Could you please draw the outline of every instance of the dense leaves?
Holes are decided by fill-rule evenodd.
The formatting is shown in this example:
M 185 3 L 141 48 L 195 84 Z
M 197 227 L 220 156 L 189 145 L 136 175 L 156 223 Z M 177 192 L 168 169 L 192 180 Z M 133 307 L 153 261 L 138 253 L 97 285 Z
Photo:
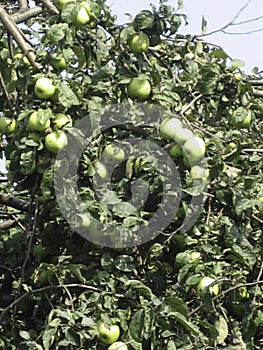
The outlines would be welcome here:
M 262 349 L 263 323 L 262 305 L 263 301 L 263 233 L 262 229 L 263 221 L 263 175 L 262 101 L 249 81 L 262 79 L 260 75 L 249 77 L 244 74 L 239 60 L 231 60 L 223 49 L 190 36 L 180 34 L 180 26 L 186 22 L 186 16 L 181 13 L 182 1 L 178 1 L 178 11 L 161 1 L 159 8 L 143 11 L 125 25 L 115 25 L 115 19 L 103 0 L 93 3 L 95 13 L 91 22 L 79 29 L 73 23 L 81 2 L 69 2 L 57 13 L 46 10 L 25 23 L 24 33 L 36 43 L 33 48 L 40 70 L 25 60 L 26 51 L 20 56 L 15 56 L 20 50 L 15 40 L 8 35 L 3 25 L 0 32 L 0 119 L 4 116 L 17 120 L 16 130 L 9 135 L 2 133 L 1 146 L 8 172 L 5 181 L 0 183 L 1 192 L 28 202 L 30 210 L 24 210 L 9 201 L 1 199 L 0 243 L 0 349 L 107 349 L 98 339 L 97 320 L 101 318 L 108 326 L 112 321 L 120 324 L 122 341 L 127 342 L 129 349 Z M 210 173 L 209 180 L 193 180 L 190 175 L 190 168 L 181 155 L 174 158 L 181 180 L 182 192 L 180 205 L 170 225 L 153 240 L 130 248 L 114 249 L 95 245 L 77 234 L 61 215 L 54 188 L 54 169 L 56 156 L 45 149 L 45 136 L 52 130 L 58 131 L 54 115 L 61 113 L 70 116 L 73 126 L 88 116 L 91 127 L 99 122 L 102 110 L 119 102 L 128 106 L 131 117 L 129 124 L 107 130 L 100 134 L 94 133 L 92 141 L 82 154 L 76 179 L 81 197 L 85 202 L 85 209 L 101 222 L 125 226 L 133 234 L 133 228 L 152 217 L 161 204 L 162 186 L 156 164 L 148 154 L 126 160 L 117 167 L 112 177 L 112 188 L 106 194 L 103 187 L 99 199 L 95 192 L 93 176 L 99 167 L 97 161 L 106 144 L 135 137 L 154 142 L 167 152 L 175 143 L 163 139 L 158 132 L 160 119 L 152 126 L 142 126 L 144 115 L 127 93 L 127 86 L 132 78 L 141 75 L 151 83 L 152 91 L 145 104 L 154 104 L 166 111 L 168 115 L 175 115 L 190 129 L 205 140 L 207 165 Z M 204 206 L 194 226 L 185 231 L 181 229 L 192 198 L 202 194 L 206 197 Z M 40 100 L 34 93 L 35 80 L 43 76 L 50 78 L 56 87 L 56 93 L 50 99 Z M 129 52 L 128 40 L 134 33 L 142 31 L 149 36 L 150 46 L 147 52 L 135 54 Z M 214 295 L 208 291 L 200 295 L 195 288 L 204 275 L 214 278 L 219 287 L 219 295 Z M 37 110 L 42 124 L 50 119 L 50 126 L 42 132 L 32 132 L 28 126 L 29 116 Z M 4 3 L 6 11 L 15 12 L 19 9 L 17 1 Z M 75 135 L 76 131 L 69 122 L 62 127 L 69 137 Z M 52 60 L 65 58 L 66 68 L 52 67 Z M 245 127 L 240 124 L 248 114 L 252 119 Z M 77 228 L 82 218 L 72 213 Z M 94 236 L 101 234 L 99 228 L 93 227 Z M 12 225 L 6 228 L 3 224 L 11 221 Z M 72 165 L 76 161 L 72 151 Z M 137 205 L 146 198 L 144 205 Z

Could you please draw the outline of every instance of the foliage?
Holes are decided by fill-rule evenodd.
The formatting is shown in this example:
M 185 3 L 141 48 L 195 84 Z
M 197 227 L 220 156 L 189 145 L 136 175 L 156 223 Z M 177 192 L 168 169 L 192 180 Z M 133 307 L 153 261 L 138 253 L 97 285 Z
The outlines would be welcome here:
M 258 199 L 263 195 L 263 146 L 262 97 L 258 97 L 249 79 L 241 70 L 240 61 L 230 59 L 223 49 L 188 35 L 180 35 L 177 31 L 187 18 L 161 0 L 159 8 L 141 12 L 126 25 L 116 25 L 115 20 L 104 1 L 95 1 L 101 12 L 86 26 L 77 29 L 73 22 L 80 3 L 69 2 L 57 13 L 52 13 L 47 9 L 28 21 L 22 31 L 36 43 L 33 49 L 39 69 L 25 62 L 22 57 L 16 59 L 13 54 L 20 51 L 15 40 L 11 39 L 2 25 L 0 33 L 0 75 L 1 81 L 0 114 L 17 120 L 17 126 L 14 134 L 2 136 L 1 145 L 8 169 L 7 182 L 1 184 L 1 193 L 23 200 L 30 204 L 26 211 L 20 206 L 5 205 L 1 194 L 1 223 L 12 220 L 12 227 L 0 229 L 1 270 L 0 307 L 0 349 L 107 349 L 98 339 L 97 322 L 100 318 L 108 325 L 111 319 L 120 324 L 122 341 L 127 342 L 129 349 L 261 349 L 263 332 L 263 282 L 262 278 L 263 266 L 263 205 Z M 177 214 L 169 226 L 154 239 L 131 248 L 115 249 L 98 246 L 86 240 L 75 232 L 61 215 L 54 191 L 53 176 L 56 156 L 46 150 L 44 140 L 47 133 L 56 128 L 54 121 L 56 114 L 62 113 L 70 116 L 73 126 L 88 115 L 95 117 L 106 107 L 122 102 L 135 109 L 137 104 L 127 96 L 127 86 L 131 79 L 139 75 L 145 75 L 152 87 L 151 95 L 145 103 L 157 105 L 177 116 L 192 130 L 205 140 L 207 152 L 206 159 L 211 178 L 205 189 L 206 200 L 202 211 L 194 226 L 185 232 L 180 229 L 192 196 L 204 191 L 204 186 L 193 186 L 189 177 L 190 170 L 181 157 L 174 159 L 182 180 L 182 198 Z M 132 159 L 122 164 L 115 176 L 113 189 L 119 196 L 112 196 L 110 191 L 104 203 L 98 201 L 94 192 L 91 174 L 92 166 L 105 145 L 114 141 L 136 136 L 153 141 L 165 150 L 174 144 L 159 137 L 158 128 L 143 128 L 135 121 L 135 128 L 114 128 L 104 133 L 102 137 L 94 136 L 94 142 L 83 154 L 79 165 L 78 180 L 79 190 L 88 210 L 103 221 L 106 217 L 113 225 L 121 221 L 131 226 L 152 216 L 159 203 L 160 183 L 150 159 Z M 126 189 L 136 177 L 149 184 L 150 198 L 137 217 L 132 206 L 119 204 L 131 199 Z M 41 100 L 34 94 L 34 83 L 41 76 L 49 77 L 57 87 L 57 92 L 53 99 Z M 141 30 L 150 37 L 150 47 L 146 53 L 129 53 L 128 42 L 131 35 Z M 211 276 L 217 281 L 220 291 L 217 296 L 207 293 L 201 296 L 196 293 L 196 286 L 203 276 Z M 50 129 L 34 134 L 28 127 L 28 119 L 33 111 L 38 111 L 42 124 L 51 119 Z M 247 129 L 237 128 L 230 121 L 235 110 L 240 120 L 251 112 L 252 122 Z M 51 57 L 65 58 L 67 69 L 61 70 L 51 67 Z M 69 135 L 74 132 L 70 123 L 62 128 Z M 6 9 L 17 11 L 17 2 L 13 1 Z M 190 257 L 192 252 L 199 252 L 200 256 L 196 261 Z M 115 205 L 115 211 L 110 212 L 106 204 Z M 241 73 L 242 79 L 235 79 L 235 73 Z

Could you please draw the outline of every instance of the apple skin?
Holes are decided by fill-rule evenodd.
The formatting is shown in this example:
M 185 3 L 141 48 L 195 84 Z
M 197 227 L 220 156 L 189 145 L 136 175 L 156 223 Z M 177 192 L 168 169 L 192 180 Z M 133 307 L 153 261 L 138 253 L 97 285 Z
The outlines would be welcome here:
M 192 262 L 196 264 L 201 259 L 201 255 L 200 252 L 198 252 L 194 251 L 190 253 L 190 257 Z
M 201 295 L 205 293 L 208 288 L 209 293 L 211 294 L 218 295 L 219 293 L 219 286 L 216 284 L 212 285 L 214 286 L 209 286 L 216 281 L 215 279 L 208 276 L 204 276 L 206 277 L 202 277 L 200 281 L 198 282 L 197 287 L 197 291 L 198 295 Z
M 11 118 L 5 117 L 0 117 L 0 134 L 4 134 L 8 136 L 9 136 L 13 134 L 15 130 L 17 125 L 16 120 Z
M 62 57 L 58 59 L 54 57 L 52 57 L 51 60 L 51 64 L 54 69 L 59 70 L 63 70 L 69 67 L 68 66 L 68 65 L 64 57 Z
M 137 99 L 142 101 L 146 100 L 149 96 L 151 92 L 151 86 L 150 82 L 146 79 L 142 77 L 138 76 L 138 77 L 133 78 L 129 84 L 128 85 L 127 90 L 128 96 L 132 98 L 133 99 Z
M 128 348 L 126 344 L 120 341 L 116 342 L 115 342 L 109 346 L 107 350 L 128 350 Z
M 81 28 L 90 22 L 90 18 L 89 14 L 84 6 L 80 6 L 80 8 L 73 22 L 76 27 Z
M 40 77 L 42 78 L 37 79 L 36 83 L 35 81 L 34 91 L 37 96 L 38 97 L 42 99 L 47 99 L 53 96 L 55 92 L 56 88 L 51 79 L 44 77 Z
M 142 53 L 147 51 L 149 47 L 149 39 L 148 35 L 142 32 L 134 34 L 128 42 L 128 45 L 131 52 L 136 53 Z
M 182 151 L 181 147 L 177 144 L 173 145 L 168 151 L 168 152 L 172 158 L 176 158 L 174 159 L 182 157 L 183 154 Z
M 97 324 L 98 328 L 99 335 L 99 339 L 105 344 L 109 345 L 112 344 L 117 341 L 120 335 L 120 329 L 118 325 L 111 325 L 110 328 L 106 328 L 105 324 L 101 321 L 103 320 L 99 320 Z
M 167 140 L 173 140 L 174 136 L 178 131 L 182 129 L 182 122 L 177 118 L 166 118 L 161 122 L 159 130 L 160 134 L 161 137 Z
M 183 148 L 183 152 L 184 154 L 188 159 L 191 164 L 199 162 L 204 156 L 205 155 L 206 147 L 204 142 L 203 139 L 197 136 L 193 136 L 193 137 L 189 139 L 184 143 Z
M 249 110 L 247 115 L 243 120 L 239 121 L 237 121 L 235 112 L 233 113 L 231 118 L 231 122 L 233 126 L 239 129 L 248 129 L 250 127 L 252 119 L 252 114 L 250 110 Z
M 109 144 L 107 145 L 106 145 L 103 151 L 102 156 L 105 162 L 109 162 L 113 163 L 116 162 L 120 162 L 124 160 L 125 158 L 125 153 L 123 149 L 119 147 L 114 144 Z
M 52 132 L 45 136 L 45 146 L 48 151 L 52 153 L 56 153 L 65 147 L 68 143 L 68 139 L 66 134 L 62 131 L 58 131 L 56 132 Z
M 50 125 L 50 120 L 48 119 L 45 124 L 41 124 L 38 117 L 38 113 L 39 112 L 35 111 L 30 116 L 28 120 L 28 126 L 30 130 L 35 131 L 42 132 L 46 130 Z

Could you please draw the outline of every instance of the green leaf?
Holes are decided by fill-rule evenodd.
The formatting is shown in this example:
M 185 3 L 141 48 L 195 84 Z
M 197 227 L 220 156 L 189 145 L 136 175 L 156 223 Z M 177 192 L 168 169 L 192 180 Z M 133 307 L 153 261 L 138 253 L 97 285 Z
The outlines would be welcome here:
M 60 24 L 55 24 L 50 27 L 48 32 L 47 33 L 47 39 L 52 43 L 56 43 L 64 38 L 66 33 L 68 29 L 68 25 L 65 23 L 58 23 Z
M 144 296 L 146 299 L 151 300 L 152 300 L 153 296 L 153 294 L 150 288 L 148 287 L 142 282 L 138 280 L 129 280 L 126 282 L 126 286 L 131 288 L 137 291 L 139 294 L 140 295 Z
M 134 258 L 132 256 L 128 255 L 119 255 L 115 260 L 115 267 L 119 270 L 125 272 L 129 272 L 134 270 L 135 266 Z
M 244 67 L 244 62 L 238 59 L 233 59 L 235 60 L 232 60 L 230 65 L 232 69 L 239 69 L 243 67 Z
M 133 22 L 133 27 L 135 31 L 139 31 L 146 28 L 151 27 L 154 21 L 154 16 L 152 12 L 148 10 L 143 10 L 137 15 L 136 16 Z
M 215 322 L 215 326 L 218 332 L 217 341 L 218 344 L 223 344 L 228 335 L 228 325 L 225 319 L 221 314 L 218 319 Z
M 68 85 L 62 84 L 61 83 L 58 89 L 58 97 L 59 101 L 64 107 L 69 108 L 74 105 L 78 105 L 79 103 L 79 101 L 77 97 Z
M 129 331 L 131 336 L 134 340 L 138 342 L 142 342 L 144 330 L 145 316 L 145 310 L 143 309 L 141 309 L 136 311 L 130 323 L 129 327 Z

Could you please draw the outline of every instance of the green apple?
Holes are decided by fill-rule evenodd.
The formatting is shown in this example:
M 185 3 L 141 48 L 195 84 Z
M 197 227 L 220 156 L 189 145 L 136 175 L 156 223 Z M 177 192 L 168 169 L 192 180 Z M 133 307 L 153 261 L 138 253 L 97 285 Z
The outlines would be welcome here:
M 86 9 L 85 7 L 80 6 L 79 10 L 75 18 L 73 23 L 74 23 L 76 27 L 81 28 L 90 22 L 90 18 L 89 14 Z
M 176 159 L 177 158 L 182 157 L 183 154 L 182 151 L 181 147 L 177 144 L 173 145 L 168 151 L 168 153 L 169 153 L 171 157 Z
M 45 247 L 44 248 L 42 244 L 39 244 L 35 246 L 32 252 L 32 253 L 34 257 L 39 259 L 42 260 L 47 254 Z
M 35 83 L 34 90 L 34 91 L 37 96 L 42 99 L 46 99 L 50 98 L 54 95 L 56 88 L 51 79 L 50 78 L 42 77 L 40 79 L 39 77 Z
M 62 10 L 63 7 L 66 3 L 75 2 L 75 0 L 55 0 L 54 2 L 56 7 L 60 10 Z
M 211 294 L 218 295 L 219 293 L 219 288 L 218 284 L 215 284 L 216 280 L 215 279 L 208 276 L 205 276 L 204 278 L 203 276 L 197 285 L 197 293 L 200 295 L 205 294 L 207 290 Z
M 244 110 L 242 106 L 234 111 L 231 117 L 231 122 L 233 126 L 239 129 L 243 129 L 241 128 L 247 129 L 250 127 L 252 120 L 252 112 L 249 110 L 245 111 L 247 112 L 245 116 L 244 113 L 245 112 L 242 112 L 242 109 Z M 242 113 L 243 116 L 243 119 L 239 119 L 239 117 L 241 113 Z
M 178 118 L 172 117 L 174 118 L 166 118 L 162 121 L 160 125 L 159 132 L 161 137 L 167 140 L 172 140 L 177 132 L 182 129 L 182 123 Z
M 0 134 L 4 134 L 8 136 L 12 135 L 14 132 L 16 128 L 17 124 L 15 119 L 10 118 L 2 116 L 1 118 L 0 116 Z
M 115 342 L 108 347 L 108 350 L 128 350 L 128 348 L 126 344 L 120 341 L 116 342 Z
M 198 136 L 193 136 L 193 137 L 189 139 L 184 143 L 183 148 L 183 152 L 184 154 L 188 159 L 191 164 L 194 163 L 198 162 L 204 157 L 206 149 L 205 143 L 203 139 Z
M 144 77 L 138 76 L 139 77 L 132 78 L 131 82 L 128 85 L 127 90 L 128 96 L 132 98 L 133 99 L 137 99 L 142 101 L 147 99 L 149 96 L 151 92 L 151 85 L 149 81 Z
M 55 126 L 59 129 L 63 128 L 67 124 L 71 126 L 72 125 L 72 121 L 70 116 L 62 113 L 58 113 L 53 116 L 55 117 L 52 121 Z
M 57 57 L 52 57 L 51 60 L 51 64 L 54 69 L 59 70 L 63 70 L 67 68 L 68 66 L 68 65 L 64 57 L 56 58 Z
M 45 136 L 45 146 L 48 151 L 52 153 L 56 153 L 65 147 L 68 143 L 68 139 L 66 133 L 60 130 L 56 131 L 54 131 Z
M 209 169 L 203 167 L 199 165 L 195 165 L 191 168 L 190 175 L 192 179 L 203 179 L 206 180 L 209 176 Z
M 105 344 L 111 344 L 117 341 L 120 335 L 120 329 L 118 325 L 111 325 L 110 328 L 107 328 L 103 322 L 101 321 L 103 320 L 99 320 L 97 324 L 98 328 L 99 335 L 99 339 Z
M 50 121 L 48 118 L 45 123 L 41 123 L 40 119 L 39 118 L 38 111 L 34 111 L 29 117 L 28 122 L 28 126 L 30 130 L 35 131 L 42 132 L 46 130 L 50 125 Z
M 125 153 L 123 149 L 114 144 L 108 144 L 104 149 L 102 155 L 103 158 L 105 162 L 120 162 L 124 160 L 125 158 Z
M 128 42 L 129 49 L 134 53 L 142 53 L 147 51 L 149 47 L 149 39 L 148 35 L 143 32 L 141 32 L 133 35 Z
M 263 196 L 261 196 L 258 198 L 259 202 L 263 204 Z
M 101 162 L 99 161 L 95 161 L 93 164 L 91 163 L 87 165 L 87 169 L 86 174 L 89 176 L 93 176 L 97 174 L 101 179 L 105 179 L 107 176 L 107 169 L 105 165 Z
M 182 146 L 183 144 L 194 136 L 193 132 L 190 129 L 186 128 L 183 128 L 176 130 L 173 137 L 174 141 L 175 141 L 180 145 Z

